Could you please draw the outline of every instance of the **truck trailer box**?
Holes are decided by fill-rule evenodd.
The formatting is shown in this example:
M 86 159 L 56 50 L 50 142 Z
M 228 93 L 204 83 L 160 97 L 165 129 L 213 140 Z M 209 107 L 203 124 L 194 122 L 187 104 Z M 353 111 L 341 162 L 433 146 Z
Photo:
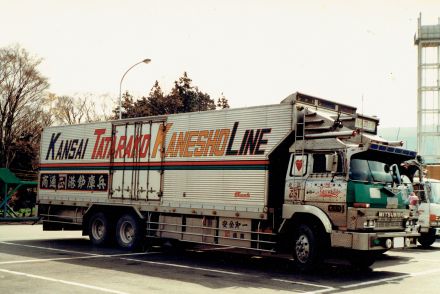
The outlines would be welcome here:
M 240 212 L 252 215 L 264 213 L 267 205 L 269 153 L 292 131 L 294 124 L 294 109 L 291 103 L 236 109 L 169 115 L 169 116 L 51 127 L 43 131 L 41 147 L 41 163 L 39 201 L 59 201 L 65 203 L 112 203 L 137 204 L 141 207 L 154 206 L 163 211 L 175 212 L 175 208 L 190 211 L 197 209 L 217 211 L 219 215 Z

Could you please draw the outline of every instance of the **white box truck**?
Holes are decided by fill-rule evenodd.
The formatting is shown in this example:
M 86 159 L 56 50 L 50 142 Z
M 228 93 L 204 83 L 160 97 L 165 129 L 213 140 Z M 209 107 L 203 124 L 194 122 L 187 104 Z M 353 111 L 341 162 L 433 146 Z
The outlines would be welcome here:
M 411 186 L 412 185 L 414 189 L 412 194 L 418 197 L 412 201 L 409 196 L 406 202 L 417 219 L 417 222 L 420 227 L 420 235 L 417 241 L 425 248 L 430 247 L 440 236 L 440 180 L 429 178 L 425 175 L 427 165 L 425 165 L 423 158 L 417 156 L 416 160 L 410 160 L 401 165 L 400 171 L 403 176 L 402 178 L 404 183 Z
M 420 232 L 421 236 L 418 238 L 418 242 L 424 247 L 430 247 L 435 242 L 437 238 L 440 238 L 440 181 L 435 179 L 424 178 L 421 183 L 415 183 L 416 189 L 420 202 L 417 206 L 417 213 L 418 223 L 420 226 Z
M 403 202 L 408 188 L 395 180 L 399 175 L 398 166 L 404 161 L 415 158 L 415 152 L 401 148 L 401 142 L 389 142 L 377 136 L 378 118 L 359 115 L 354 107 L 295 92 L 279 104 L 213 111 L 177 114 L 46 128 L 42 135 L 38 198 L 39 212 L 45 230 L 80 229 L 96 246 L 115 239 L 119 247 L 133 249 L 154 238 L 170 239 L 270 254 L 290 254 L 299 269 L 308 270 L 314 268 L 331 248 L 344 248 L 356 253 L 355 263 L 368 266 L 373 263 L 375 255 L 389 249 L 415 246 L 418 237 L 417 228 Z

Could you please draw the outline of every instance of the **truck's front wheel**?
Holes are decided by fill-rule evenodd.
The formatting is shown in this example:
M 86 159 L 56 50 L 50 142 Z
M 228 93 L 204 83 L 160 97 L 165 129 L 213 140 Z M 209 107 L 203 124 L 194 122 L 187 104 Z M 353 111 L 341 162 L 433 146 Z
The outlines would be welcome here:
M 307 225 L 300 225 L 295 229 L 294 238 L 294 262 L 297 269 L 303 272 L 307 272 L 311 271 L 317 267 L 322 261 L 321 256 L 322 252 L 319 251 L 319 233 L 315 232 Z
M 116 225 L 116 240 L 119 246 L 124 249 L 130 250 L 134 250 L 139 249 L 141 245 L 143 240 L 142 228 L 141 224 L 136 217 L 131 214 L 126 214 L 121 216 L 118 221 Z
M 419 238 L 418 236 L 418 241 L 422 246 L 422 247 L 426 248 L 431 246 L 436 240 L 436 235 L 431 232 L 427 232 L 429 233 L 422 233 Z
M 103 212 L 99 212 L 92 215 L 89 222 L 89 237 L 91 241 L 94 245 L 100 246 L 109 243 L 111 239 L 112 234 L 109 220 Z

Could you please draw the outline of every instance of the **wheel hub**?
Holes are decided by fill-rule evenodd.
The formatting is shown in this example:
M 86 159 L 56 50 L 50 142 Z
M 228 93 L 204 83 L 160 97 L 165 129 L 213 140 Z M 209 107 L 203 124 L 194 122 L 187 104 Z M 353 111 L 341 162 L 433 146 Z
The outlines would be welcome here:
M 127 244 L 131 243 L 133 239 L 135 234 L 134 229 L 130 222 L 124 222 L 120 227 L 120 236 L 122 241 Z
M 296 251 L 296 255 L 298 259 L 301 263 L 303 263 L 307 262 L 308 259 L 310 254 L 310 248 L 309 241 L 306 235 L 302 234 L 304 235 L 300 235 L 296 242 L 296 246 L 295 247 Z
M 95 220 L 93 224 L 92 231 L 93 236 L 98 240 L 103 238 L 103 237 L 105 233 L 105 228 L 104 223 L 100 220 Z

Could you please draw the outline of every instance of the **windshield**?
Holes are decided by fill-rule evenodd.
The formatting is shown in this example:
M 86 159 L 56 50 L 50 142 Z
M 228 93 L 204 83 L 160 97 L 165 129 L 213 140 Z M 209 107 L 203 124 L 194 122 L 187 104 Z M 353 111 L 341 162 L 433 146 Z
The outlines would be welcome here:
M 350 170 L 349 175 L 350 179 L 359 181 L 374 182 L 392 183 L 393 180 L 391 174 L 385 171 L 390 168 L 386 168 L 387 164 L 381 162 L 369 160 L 359 159 L 352 159 L 350 163 Z
M 440 182 L 430 182 L 431 190 L 431 191 L 429 194 L 429 199 L 431 203 L 435 203 L 440 204 Z

